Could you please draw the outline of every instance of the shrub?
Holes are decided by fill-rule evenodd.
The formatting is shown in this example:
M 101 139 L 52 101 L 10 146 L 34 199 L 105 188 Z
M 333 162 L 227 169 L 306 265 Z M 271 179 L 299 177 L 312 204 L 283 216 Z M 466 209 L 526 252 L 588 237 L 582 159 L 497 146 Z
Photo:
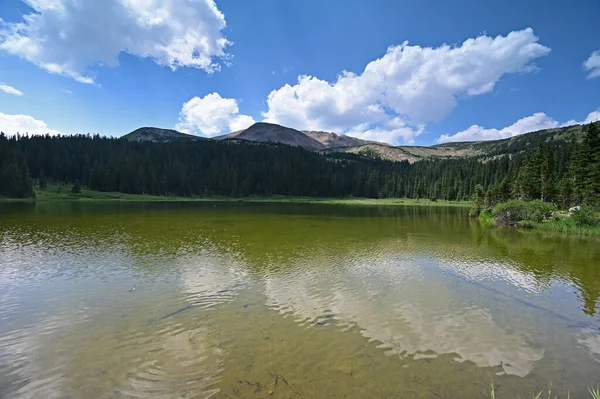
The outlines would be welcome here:
M 529 222 L 528 227 L 532 227 L 532 223 L 540 223 L 551 218 L 552 214 L 556 209 L 556 205 L 538 200 L 529 201 L 517 200 L 512 200 L 507 202 L 499 204 L 492 209 L 492 215 L 498 224 L 508 226 L 515 226 L 519 224 L 519 222 L 527 221 Z
M 581 227 L 588 226 L 592 227 L 600 225 L 600 218 L 597 216 L 592 208 L 585 206 L 573 211 L 571 217 L 574 222 L 576 226 Z
M 517 226 L 522 228 L 531 229 L 535 228 L 537 224 L 529 220 L 523 220 L 518 222 L 517 221 Z
M 491 226 L 495 225 L 495 221 L 491 214 L 489 210 L 484 210 L 479 213 L 479 214 L 478 218 L 481 224 L 485 226 Z

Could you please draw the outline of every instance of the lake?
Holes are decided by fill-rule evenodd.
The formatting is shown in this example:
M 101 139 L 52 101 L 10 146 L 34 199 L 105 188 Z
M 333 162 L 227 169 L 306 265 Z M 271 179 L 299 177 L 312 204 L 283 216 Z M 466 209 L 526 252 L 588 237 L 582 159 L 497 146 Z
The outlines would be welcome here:
M 589 398 L 588 387 L 600 385 L 600 243 L 599 239 L 504 229 L 486 229 L 468 218 L 468 209 L 458 207 L 360 206 L 291 204 L 41 202 L 0 204 L 0 398 L 123 398 L 127 397 L 194 398 L 486 398 L 493 382 L 497 398 L 530 398 L 550 386 L 560 397 Z

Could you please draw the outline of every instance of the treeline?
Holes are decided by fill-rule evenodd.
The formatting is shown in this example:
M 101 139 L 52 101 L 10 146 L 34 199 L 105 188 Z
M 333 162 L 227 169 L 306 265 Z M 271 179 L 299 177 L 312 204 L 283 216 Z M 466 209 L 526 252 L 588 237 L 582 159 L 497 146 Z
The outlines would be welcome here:
M 590 205 L 594 206 L 600 204 L 600 130 L 597 123 L 588 125 L 580 142 L 553 141 L 547 142 L 538 142 L 536 151 L 526 156 L 519 166 L 508 170 L 505 177 L 485 189 L 482 185 L 475 188 L 474 199 L 476 209 L 489 208 L 512 199 L 537 200 L 552 203 L 561 208 L 567 208 L 573 205 Z
M 490 203 L 521 196 L 556 201 L 566 205 L 583 201 L 596 201 L 598 191 L 592 165 L 598 165 L 597 128 L 588 129 L 582 144 L 560 140 L 553 140 L 538 147 L 530 146 L 511 156 L 425 160 L 413 164 L 372 159 L 350 154 L 337 153 L 324 155 L 297 147 L 281 145 L 232 141 L 202 141 L 163 143 L 139 142 L 96 136 L 26 137 L 6 137 L 0 133 L 0 197 L 27 197 L 34 194 L 34 182 L 43 187 L 47 181 L 74 183 L 98 191 L 140 194 L 189 196 L 225 196 L 242 197 L 252 195 L 336 197 L 349 196 L 378 198 L 399 197 L 462 200 L 470 199 L 476 192 Z
M 33 186 L 24 153 L 19 148 L 14 145 L 8 145 L 8 141 L 4 135 L 0 134 L 0 196 L 19 198 L 31 197 L 34 193 Z

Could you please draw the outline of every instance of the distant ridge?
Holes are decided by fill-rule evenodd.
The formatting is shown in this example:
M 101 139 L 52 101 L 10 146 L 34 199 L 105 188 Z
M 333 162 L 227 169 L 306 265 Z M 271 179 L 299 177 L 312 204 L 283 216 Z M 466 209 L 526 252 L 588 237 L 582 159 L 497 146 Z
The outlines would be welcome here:
M 546 129 L 499 140 L 467 142 L 452 142 L 430 146 L 394 146 L 384 143 L 369 141 L 329 132 L 315 131 L 301 131 L 275 124 L 263 122 L 258 122 L 246 129 L 208 139 L 178 132 L 174 130 L 145 127 L 139 128 L 121 138 L 132 141 L 150 141 L 160 143 L 179 141 L 204 140 L 228 140 L 273 143 L 302 147 L 309 150 L 326 153 L 334 153 L 339 152 L 355 154 L 370 158 L 378 158 L 394 161 L 407 161 L 411 163 L 421 160 L 435 158 L 442 159 L 447 158 L 470 157 L 489 158 L 505 154 L 515 154 L 540 141 L 560 140 L 567 141 L 580 140 L 585 129 L 583 125 L 574 125 L 565 127 Z
M 128 134 L 123 136 L 121 138 L 129 141 L 146 142 L 157 142 L 161 143 L 185 140 L 200 140 L 204 138 L 179 132 L 175 130 L 150 127 L 141 127 Z
M 372 142 L 360 139 L 345 135 L 339 135 L 335 133 L 330 132 L 318 131 L 301 131 L 306 135 L 322 143 L 325 147 L 329 149 L 347 147 L 352 147 L 367 144 Z M 379 143 L 386 146 L 387 144 Z
M 260 122 L 254 124 L 247 129 L 216 137 L 213 139 L 220 140 L 231 139 L 252 141 L 257 142 L 270 142 L 302 147 L 311 150 L 322 150 L 327 147 L 320 142 L 310 137 L 304 133 L 298 130 L 271 123 Z

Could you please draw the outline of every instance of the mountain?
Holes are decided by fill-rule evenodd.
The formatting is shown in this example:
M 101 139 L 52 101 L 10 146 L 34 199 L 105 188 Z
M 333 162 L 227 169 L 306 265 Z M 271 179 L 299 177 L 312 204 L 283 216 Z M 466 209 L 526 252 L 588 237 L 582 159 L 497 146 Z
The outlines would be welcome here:
M 121 137 L 124 140 L 139 142 L 156 142 L 161 143 L 177 141 L 192 140 L 202 140 L 203 138 L 169 129 L 163 129 L 152 127 L 143 127 Z
M 219 140 L 232 139 L 259 142 L 270 142 L 302 147 L 311 150 L 322 150 L 326 148 L 325 145 L 302 132 L 294 129 L 271 123 L 260 122 L 254 124 L 247 129 L 216 137 L 214 139 Z
M 316 131 L 301 131 L 275 124 L 259 122 L 246 129 L 215 137 L 211 140 L 239 140 L 255 142 L 268 142 L 300 147 L 311 150 L 326 153 L 348 153 L 360 155 L 369 158 L 377 158 L 394 161 L 407 161 L 411 163 L 427 159 L 441 159 L 461 157 L 477 157 L 483 159 L 488 159 L 505 154 L 517 154 L 537 145 L 539 141 L 547 142 L 556 140 L 561 141 L 578 141 L 582 136 L 582 125 L 577 125 L 541 130 L 505 139 L 484 141 L 446 143 L 430 146 L 393 146 L 388 144 L 360 139 L 328 132 Z M 210 140 L 200 137 L 186 134 L 171 130 L 148 127 L 142 127 L 122 137 L 129 141 L 147 141 L 163 143 L 168 142 L 190 140 Z
M 330 152 L 338 152 L 351 153 L 365 156 L 371 158 L 379 158 L 394 161 L 407 161 L 411 163 L 424 159 L 439 158 L 444 158 L 463 157 L 476 155 L 480 154 L 470 149 L 457 149 L 450 147 L 437 148 L 435 147 L 413 146 L 393 146 L 383 143 L 374 142 L 352 147 L 333 148 L 325 151 Z
M 327 149 L 347 147 L 352 147 L 359 146 L 370 143 L 374 143 L 369 141 L 360 139 L 345 135 L 339 135 L 335 133 L 319 131 L 301 131 L 306 135 L 318 141 L 324 145 Z
M 412 163 L 418 160 L 463 157 L 475 157 L 486 159 L 505 154 L 514 155 L 536 146 L 539 141 L 545 142 L 556 141 L 579 141 L 583 135 L 582 124 L 541 130 L 504 139 L 468 142 L 453 142 L 440 144 L 427 147 L 423 146 L 394 146 L 373 142 L 357 146 L 331 149 L 327 152 L 338 152 L 353 153 L 373 158 L 378 158 L 396 161 L 408 161 Z
M 487 156 L 505 154 L 514 154 L 522 151 L 526 148 L 532 145 L 536 146 L 539 141 L 545 142 L 554 141 L 579 141 L 583 135 L 583 129 L 584 125 L 572 125 L 564 127 L 545 129 L 524 134 L 504 139 L 483 141 L 465 142 L 454 142 L 435 145 L 430 148 L 458 151 L 463 151 L 471 156 L 478 155 Z

